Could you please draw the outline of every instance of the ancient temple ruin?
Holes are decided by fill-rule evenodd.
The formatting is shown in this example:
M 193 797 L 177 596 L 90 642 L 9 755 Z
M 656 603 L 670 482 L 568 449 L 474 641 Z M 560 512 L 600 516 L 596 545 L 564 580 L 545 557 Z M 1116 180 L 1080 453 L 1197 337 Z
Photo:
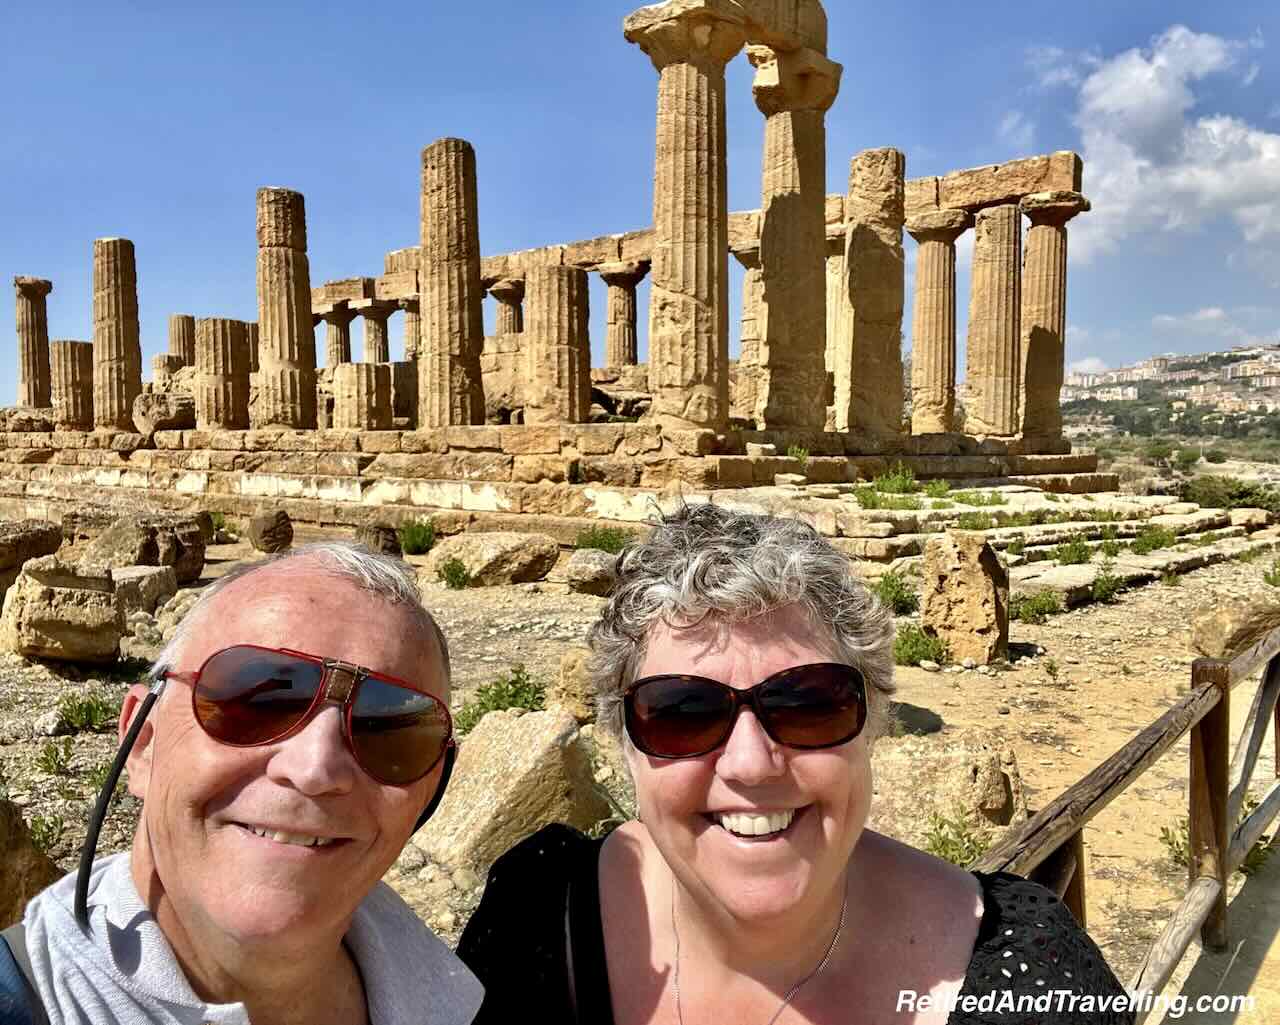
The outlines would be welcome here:
M 773 484 L 778 474 L 801 472 L 809 482 L 847 484 L 901 460 L 922 477 L 1026 479 L 1050 488 L 1099 491 L 1115 484 L 1063 439 L 1057 398 L 1063 380 L 1068 220 L 1087 209 L 1079 156 L 1060 152 L 924 178 L 906 178 L 907 155 L 890 147 L 854 154 L 845 192 L 827 193 L 825 118 L 839 91 L 842 67 L 827 55 L 827 17 L 817 0 L 667 0 L 628 16 L 623 32 L 658 72 L 652 224 L 514 253 L 481 255 L 475 149 L 462 139 L 441 139 L 422 150 L 416 245 L 389 250 L 380 273 L 311 285 L 304 198 L 288 188 L 262 188 L 256 197 L 258 321 L 172 314 L 168 347 L 143 383 L 133 243 L 123 238 L 95 241 L 92 342 L 49 341 L 45 306 L 52 282 L 16 277 L 20 405 L 1 414 L 0 511 L 49 516 L 91 487 L 99 499 L 177 508 L 196 502 L 239 516 L 284 503 L 294 519 L 318 523 L 397 522 L 424 514 L 644 518 L 653 488 L 701 494 Z M 751 62 L 764 135 L 761 207 L 744 213 L 727 210 L 725 67 L 742 54 Z M 974 232 L 965 393 L 957 395 L 955 241 Z M 605 366 L 591 366 L 588 301 L 590 274 L 608 286 Z M 745 267 L 740 357 L 729 358 L 729 258 Z M 637 285 L 650 278 L 647 362 L 639 362 Z M 901 329 L 910 315 L 913 347 L 909 417 L 905 415 Z M 904 268 L 906 235 L 919 249 L 909 312 Z M 393 360 L 389 320 L 403 314 L 403 359 Z M 484 337 L 485 296 L 496 304 L 496 332 Z M 314 331 L 323 322 L 325 352 L 319 370 Z

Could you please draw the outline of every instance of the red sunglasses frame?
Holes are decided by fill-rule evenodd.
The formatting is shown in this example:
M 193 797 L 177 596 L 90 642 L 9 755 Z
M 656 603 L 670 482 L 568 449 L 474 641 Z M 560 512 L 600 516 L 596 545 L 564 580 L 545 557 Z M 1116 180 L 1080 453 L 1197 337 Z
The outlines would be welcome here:
M 326 658 L 287 648 L 276 648 L 251 644 L 236 644 L 212 653 L 195 672 L 181 672 L 165 669 L 158 675 L 164 679 L 172 679 L 190 686 L 193 717 L 210 739 L 230 747 L 247 748 L 266 746 L 284 740 L 302 730 L 325 704 L 338 704 L 342 710 L 343 738 L 353 759 L 362 771 L 380 784 L 403 787 L 411 786 L 428 776 L 456 747 L 451 713 L 446 703 L 423 688 L 405 680 L 341 660 Z M 275 736 L 251 743 L 238 743 L 222 739 L 210 733 L 200 717 L 196 697 L 200 677 L 213 659 L 238 648 L 284 655 L 321 667 L 321 678 L 312 702 L 297 723 Z M 353 741 L 352 726 L 355 700 L 364 681 L 369 678 L 428 697 L 442 707 L 447 728 L 446 740 L 440 752 L 422 774 L 406 782 L 395 782 L 384 779 L 364 765 Z

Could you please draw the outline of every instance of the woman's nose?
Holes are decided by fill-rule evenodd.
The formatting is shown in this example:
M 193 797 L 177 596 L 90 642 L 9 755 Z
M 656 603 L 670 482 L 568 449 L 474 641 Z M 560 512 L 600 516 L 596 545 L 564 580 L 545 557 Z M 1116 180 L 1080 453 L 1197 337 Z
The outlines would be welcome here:
M 756 785 L 778 777 L 785 771 L 785 759 L 780 747 L 767 734 L 750 708 L 742 708 L 738 714 L 732 730 L 716 762 L 717 773 L 723 778 L 747 785 Z

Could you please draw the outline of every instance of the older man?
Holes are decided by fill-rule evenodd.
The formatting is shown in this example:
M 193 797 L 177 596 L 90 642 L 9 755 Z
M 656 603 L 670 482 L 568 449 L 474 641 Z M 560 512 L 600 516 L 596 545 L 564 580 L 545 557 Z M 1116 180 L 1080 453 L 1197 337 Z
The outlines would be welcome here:
M 64 879 L 31 901 L 23 922 L 38 999 L 53 1023 L 251 1023 L 255 1025 L 469 1023 L 483 996 L 477 981 L 381 879 L 437 797 L 452 759 L 448 651 L 404 564 L 348 545 L 321 544 L 231 573 L 202 596 L 160 658 L 154 677 L 164 688 L 147 716 L 148 687 L 132 687 L 121 711 L 120 736 L 146 714 L 128 760 L 129 790 L 144 802 L 131 851 L 99 859 L 91 865 L 83 909 L 75 906 L 73 877 Z

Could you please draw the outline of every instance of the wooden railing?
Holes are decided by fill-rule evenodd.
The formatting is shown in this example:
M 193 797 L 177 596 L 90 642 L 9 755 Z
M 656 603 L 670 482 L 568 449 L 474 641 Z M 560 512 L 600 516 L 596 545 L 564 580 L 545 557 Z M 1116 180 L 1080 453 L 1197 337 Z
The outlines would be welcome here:
M 1278 628 L 1230 660 L 1201 658 L 1192 663 L 1191 691 L 1127 744 L 1029 820 L 1019 831 L 985 854 L 972 868 L 987 872 L 1006 871 L 1029 877 L 1056 891 L 1083 927 L 1086 923 L 1085 903 L 1086 871 L 1082 828 L 1190 729 L 1189 844 L 1189 885 L 1183 900 L 1128 985 L 1131 991 L 1160 993 L 1198 931 L 1205 947 L 1220 950 L 1226 946 L 1226 882 L 1280 811 L 1280 632 Z M 1270 720 L 1275 720 L 1276 777 L 1257 807 L 1242 821 L 1245 798 Z M 1230 695 L 1233 688 L 1266 664 L 1266 669 L 1233 757 L 1230 748 Z

